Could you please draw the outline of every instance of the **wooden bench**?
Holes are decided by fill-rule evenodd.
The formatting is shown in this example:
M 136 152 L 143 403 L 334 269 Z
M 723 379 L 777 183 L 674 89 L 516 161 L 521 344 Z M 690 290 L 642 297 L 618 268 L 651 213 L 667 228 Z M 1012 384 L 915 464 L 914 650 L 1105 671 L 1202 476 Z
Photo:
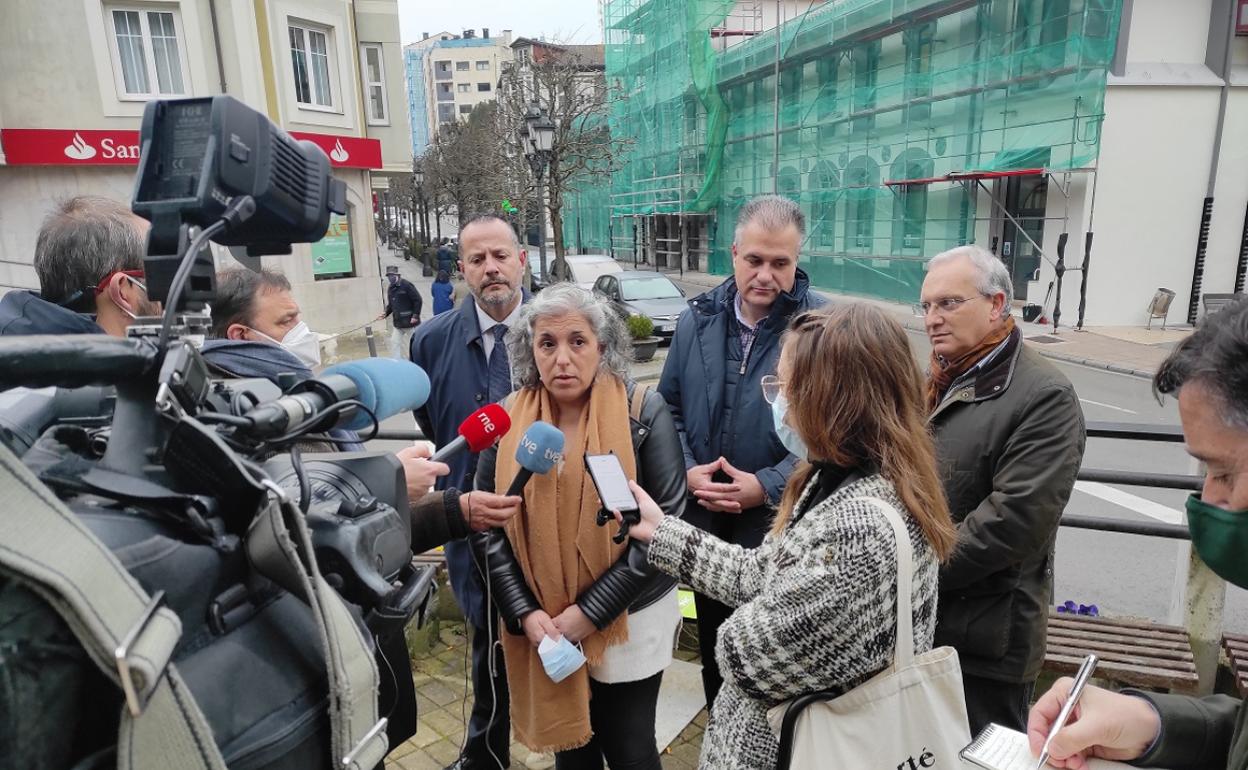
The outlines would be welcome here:
M 1243 697 L 1248 697 L 1248 636 L 1228 633 L 1223 636 L 1223 648 L 1227 655 L 1231 672 L 1237 692 Z
M 1166 690 L 1184 693 L 1195 693 L 1199 682 L 1189 638 L 1184 628 L 1149 622 L 1084 616 L 1060 613 L 1050 610 L 1044 669 L 1061 674 L 1074 674 L 1087 654 L 1094 653 L 1100 660 L 1094 676 L 1121 684 L 1156 690 Z

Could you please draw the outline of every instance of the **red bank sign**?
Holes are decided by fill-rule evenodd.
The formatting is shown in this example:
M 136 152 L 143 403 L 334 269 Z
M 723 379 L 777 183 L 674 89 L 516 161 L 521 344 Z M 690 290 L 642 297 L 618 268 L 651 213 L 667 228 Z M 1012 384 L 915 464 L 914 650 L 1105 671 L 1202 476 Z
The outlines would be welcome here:
M 139 132 L 130 130 L 46 129 L 0 129 L 0 141 L 8 165 L 137 165 L 139 158 Z M 373 169 L 382 167 L 381 147 L 378 139 L 299 132 L 290 132 L 294 138 L 313 142 L 325 151 L 334 167 Z

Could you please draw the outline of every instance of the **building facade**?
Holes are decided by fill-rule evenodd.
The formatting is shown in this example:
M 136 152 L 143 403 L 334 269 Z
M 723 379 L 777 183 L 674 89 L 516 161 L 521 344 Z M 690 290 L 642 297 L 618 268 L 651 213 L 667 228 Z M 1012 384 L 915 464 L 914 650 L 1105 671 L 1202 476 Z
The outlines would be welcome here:
M 479 38 L 474 30 L 466 30 L 462 35 L 452 36 L 447 33 L 422 36 L 422 40 L 408 45 L 404 48 L 408 85 L 408 105 L 412 130 L 411 142 L 413 155 L 419 157 L 438 132 L 439 126 L 466 118 L 477 104 L 494 99 L 503 65 L 512 59 L 510 30 L 503 30 L 500 37 L 491 38 L 489 28 L 483 28 Z
M 0 290 L 39 288 L 31 263 L 40 221 L 57 199 L 91 193 L 129 201 L 133 192 L 140 118 L 148 100 L 228 93 L 261 112 L 297 138 L 313 141 L 328 154 L 335 175 L 347 184 L 349 213 L 333 219 L 326 237 L 316 244 L 294 244 L 292 254 L 265 258 L 265 265 L 285 271 L 310 325 L 324 333 L 356 327 L 377 315 L 384 301 L 373 215 L 374 192 L 387 188 L 389 175 L 410 171 L 411 151 L 396 0 L 148 0 L 140 4 L 105 0 L 19 0 L 0 7 Z M 226 250 L 216 249 L 220 266 L 232 262 Z
M 843 292 L 907 302 L 916 300 L 926 259 L 943 249 L 973 241 L 993 250 L 1010 268 L 1018 301 L 1042 306 L 1051 318 L 1060 291 L 1064 325 L 1075 322 L 1086 255 L 1086 324 L 1138 325 L 1158 287 L 1176 292 L 1171 323 L 1195 317 L 1204 293 L 1242 291 L 1248 253 L 1248 143 L 1248 38 L 1234 36 L 1239 0 L 982 0 L 972 3 L 942 0 L 765 3 L 748 0 L 605 0 L 606 75 L 613 94 L 611 131 L 636 139 L 610 187 L 608 234 L 599 244 L 623 259 L 726 273 L 733 220 L 741 204 L 753 195 L 776 192 L 798 199 L 811 222 L 801 259 L 817 285 Z

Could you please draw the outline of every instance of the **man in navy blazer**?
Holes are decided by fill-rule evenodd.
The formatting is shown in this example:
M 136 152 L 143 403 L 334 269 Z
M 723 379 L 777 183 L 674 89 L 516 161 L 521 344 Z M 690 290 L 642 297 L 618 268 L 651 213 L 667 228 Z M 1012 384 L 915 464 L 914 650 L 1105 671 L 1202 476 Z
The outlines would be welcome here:
M 456 311 L 440 314 L 417 328 L 411 341 L 411 360 L 426 371 L 432 384 L 429 399 L 415 416 L 425 436 L 441 447 L 455 438 L 459 425 L 478 408 L 506 397 L 511 389 L 510 367 L 502 337 L 519 315 L 521 304 L 528 298 L 520 285 L 527 257 L 509 223 L 495 215 L 481 215 L 467 220 L 460 228 L 460 266 L 473 300 L 463 302 Z M 473 561 L 467 540 L 448 542 L 445 550 L 452 589 L 471 629 L 474 704 L 462 755 L 450 768 L 506 768 L 509 763 L 509 700 L 501 650 L 492 644 L 498 635 L 497 623 L 486 621 L 492 614 L 486 604 L 484 583 Z M 462 452 L 449 460 L 450 473 L 438 480 L 436 488 L 472 489 L 477 456 Z

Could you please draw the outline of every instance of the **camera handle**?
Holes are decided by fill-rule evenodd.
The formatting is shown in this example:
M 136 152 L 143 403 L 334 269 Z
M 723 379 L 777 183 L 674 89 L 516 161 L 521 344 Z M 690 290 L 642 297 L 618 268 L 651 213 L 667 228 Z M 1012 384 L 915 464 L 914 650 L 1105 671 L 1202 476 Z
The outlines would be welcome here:
M 612 538 L 613 542 L 617 543 L 622 543 L 628 538 L 628 534 L 630 527 L 640 521 L 640 514 L 639 510 L 627 510 L 620 512 L 623 520 L 618 531 Z M 605 508 L 600 508 L 596 520 L 597 526 L 604 526 L 615 519 L 613 512 Z

